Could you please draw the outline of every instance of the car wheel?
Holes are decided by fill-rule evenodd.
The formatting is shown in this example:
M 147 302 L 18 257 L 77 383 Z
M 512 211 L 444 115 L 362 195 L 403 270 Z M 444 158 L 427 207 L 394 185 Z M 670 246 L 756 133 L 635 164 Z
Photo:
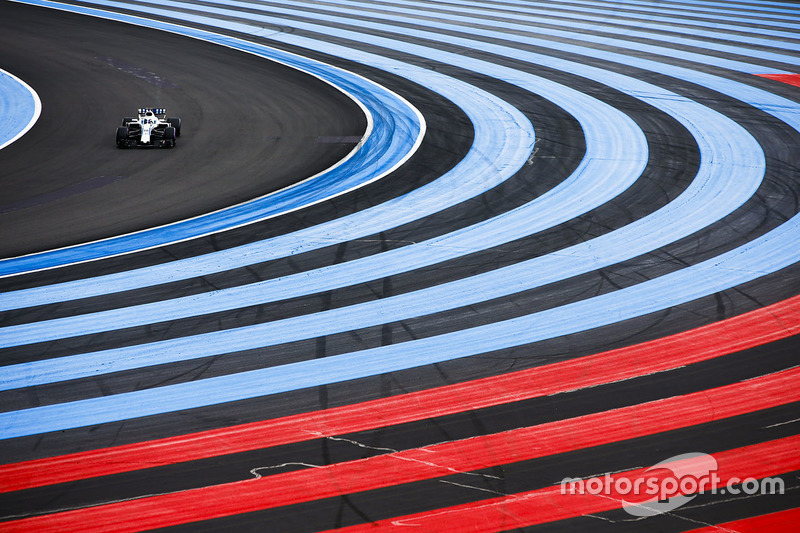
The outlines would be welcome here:
M 124 127 L 118 127 L 116 133 L 116 141 L 117 147 L 122 148 L 127 148 L 128 146 L 127 137 L 128 139 L 128 128 L 123 126 Z
M 130 117 L 125 117 L 122 122 L 122 126 L 127 127 L 130 123 L 134 121 L 134 119 Z
M 175 146 L 176 142 L 176 129 L 170 126 L 165 128 L 164 133 L 162 146 L 166 148 L 171 148 Z
M 166 119 L 169 124 L 174 128 L 176 133 L 176 137 L 181 135 L 181 119 L 176 117 L 171 117 L 173 118 L 168 118 Z

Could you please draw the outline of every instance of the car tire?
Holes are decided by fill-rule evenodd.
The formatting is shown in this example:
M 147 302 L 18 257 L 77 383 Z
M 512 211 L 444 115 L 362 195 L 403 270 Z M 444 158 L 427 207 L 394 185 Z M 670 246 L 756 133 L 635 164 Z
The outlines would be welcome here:
M 166 119 L 169 124 L 174 128 L 176 133 L 176 137 L 181 135 L 181 119 L 177 117 L 171 117 L 173 118 L 168 118 Z
M 176 142 L 176 129 L 171 126 L 167 126 L 164 131 L 163 142 L 162 146 L 166 148 L 171 148 L 175 146 Z
M 116 133 L 116 144 L 118 148 L 127 148 L 128 146 L 127 137 L 128 139 L 128 128 L 123 126 L 124 127 L 118 127 Z
M 134 119 L 130 117 L 125 117 L 122 122 L 122 126 L 127 127 L 130 123 L 134 121 Z

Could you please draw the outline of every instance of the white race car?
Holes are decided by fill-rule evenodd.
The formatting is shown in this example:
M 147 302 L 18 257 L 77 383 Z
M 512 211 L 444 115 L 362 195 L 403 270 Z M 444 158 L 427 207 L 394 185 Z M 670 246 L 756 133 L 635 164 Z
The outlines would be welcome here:
M 117 128 L 116 137 L 116 143 L 119 148 L 142 147 L 156 147 L 171 148 L 175 146 L 177 138 L 181 133 L 181 118 L 167 118 L 165 108 L 143 108 L 138 110 L 138 118 L 124 118 L 122 126 Z

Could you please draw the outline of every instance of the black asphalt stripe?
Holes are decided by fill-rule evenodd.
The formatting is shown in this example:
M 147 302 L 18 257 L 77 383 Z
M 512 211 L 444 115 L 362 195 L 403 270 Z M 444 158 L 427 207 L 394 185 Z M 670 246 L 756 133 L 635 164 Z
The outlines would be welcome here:
M 318 531 L 414 514 L 557 485 L 566 477 L 601 476 L 606 473 L 651 466 L 672 456 L 690 452 L 713 453 L 791 435 L 793 431 L 782 426 L 763 430 L 763 425 L 782 421 L 798 414 L 798 403 L 787 406 L 668 433 L 507 465 L 495 468 L 374 490 L 279 508 L 164 529 L 170 531 L 255 531 L 259 524 L 281 524 L 281 531 L 293 532 Z M 784 476 L 789 487 L 800 486 L 800 482 L 790 473 Z
M 254 468 L 261 468 L 257 474 L 264 476 L 321 465 L 338 463 L 386 453 L 391 450 L 405 450 L 547 423 L 698 392 L 761 376 L 767 370 L 777 372 L 797 365 L 797 354 L 800 349 L 800 337 L 791 337 L 782 341 L 671 371 L 567 393 L 531 399 L 452 415 L 343 435 L 208 459 L 0 495 L 0 508 L 13 509 L 28 514 L 131 498 L 149 494 L 168 492 L 249 479 Z

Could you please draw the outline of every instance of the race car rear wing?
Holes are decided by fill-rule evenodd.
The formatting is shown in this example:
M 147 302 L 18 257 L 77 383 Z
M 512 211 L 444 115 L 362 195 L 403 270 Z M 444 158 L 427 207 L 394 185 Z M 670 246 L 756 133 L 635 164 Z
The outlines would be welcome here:
M 147 113 L 149 111 L 153 112 L 154 115 L 162 117 L 166 116 L 166 109 L 162 108 L 139 108 L 138 111 L 139 115 L 143 115 Z

